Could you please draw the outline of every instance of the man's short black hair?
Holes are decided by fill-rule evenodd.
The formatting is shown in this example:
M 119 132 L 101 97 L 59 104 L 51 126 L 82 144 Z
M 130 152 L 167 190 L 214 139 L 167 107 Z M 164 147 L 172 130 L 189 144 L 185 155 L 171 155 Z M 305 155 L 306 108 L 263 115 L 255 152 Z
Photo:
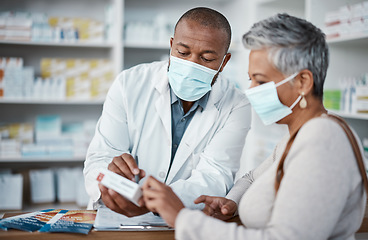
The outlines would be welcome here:
M 231 40 L 231 28 L 229 23 L 225 16 L 219 12 L 215 10 L 209 8 L 203 7 L 198 7 L 189 10 L 181 16 L 177 23 L 175 27 L 175 32 L 178 25 L 182 20 L 186 20 L 188 19 L 197 22 L 203 26 L 215 29 L 219 29 L 224 31 L 226 33 L 227 37 L 227 46 L 226 51 L 229 48 Z

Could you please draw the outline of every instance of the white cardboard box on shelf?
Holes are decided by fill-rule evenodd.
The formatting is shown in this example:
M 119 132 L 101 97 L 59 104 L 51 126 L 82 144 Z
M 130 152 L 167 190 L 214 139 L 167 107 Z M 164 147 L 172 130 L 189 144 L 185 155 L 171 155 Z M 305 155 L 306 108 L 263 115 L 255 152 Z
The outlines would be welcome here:
M 88 201 L 89 201 L 89 197 L 85 189 L 84 182 L 83 169 L 79 167 L 72 168 L 59 168 L 55 170 L 56 176 L 56 192 L 57 198 L 59 202 L 76 202 L 78 206 L 83 207 L 87 207 Z
M 18 210 L 22 209 L 23 185 L 23 176 L 20 174 L 9 174 L 5 173 L 7 174 L 0 174 L 0 209 L 5 210 Z
M 59 202 L 74 202 L 76 199 L 76 171 L 72 168 L 59 168 L 55 170 L 56 176 L 56 186 L 57 191 L 56 192 L 57 198 Z
M 54 202 L 55 200 L 55 186 L 54 173 L 52 169 L 44 169 L 42 170 L 31 170 L 29 171 L 30 181 L 31 195 L 31 199 L 32 203 L 45 203 Z
M 80 172 L 81 173 L 77 175 L 76 186 L 77 193 L 76 196 L 76 202 L 79 207 L 87 207 L 89 200 L 89 196 L 86 191 L 84 181 L 84 177 L 81 168 Z

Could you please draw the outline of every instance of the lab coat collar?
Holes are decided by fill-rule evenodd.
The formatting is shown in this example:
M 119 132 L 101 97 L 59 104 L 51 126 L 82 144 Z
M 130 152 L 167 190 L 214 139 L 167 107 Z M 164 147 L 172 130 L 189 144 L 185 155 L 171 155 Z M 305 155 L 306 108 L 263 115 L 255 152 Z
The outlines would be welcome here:
M 159 115 L 166 132 L 168 139 L 170 147 L 172 142 L 171 131 L 171 112 L 170 89 L 167 75 L 168 61 L 167 63 L 162 65 L 155 76 L 153 76 L 153 82 L 156 89 L 158 91 L 160 95 L 158 98 L 155 103 L 155 107 L 158 114 Z
M 160 94 L 169 94 L 170 97 L 169 89 L 170 90 L 168 78 L 167 73 L 168 65 L 168 61 L 166 61 L 166 64 L 163 64 L 154 77 L 153 75 L 153 82 L 156 89 Z M 170 100 L 169 98 L 169 102 L 170 104 Z

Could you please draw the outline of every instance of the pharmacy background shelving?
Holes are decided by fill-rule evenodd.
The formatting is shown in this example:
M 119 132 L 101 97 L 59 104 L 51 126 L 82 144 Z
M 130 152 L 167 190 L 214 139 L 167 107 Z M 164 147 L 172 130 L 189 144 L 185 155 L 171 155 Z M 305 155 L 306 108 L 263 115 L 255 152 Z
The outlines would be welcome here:
M 93 43 L 85 42 L 87 43 L 71 42 L 36 42 L 28 41 L 30 42 L 22 41 L 12 41 L 0 40 L 0 44 L 5 45 L 22 45 L 39 46 L 43 46 L 62 47 L 68 47 L 87 48 L 107 48 L 107 49 L 111 48 L 115 45 L 111 43 Z
M 330 66 L 326 78 L 325 89 L 340 89 L 339 80 L 342 77 L 352 77 L 361 75 L 368 72 L 367 64 L 368 60 L 368 34 L 364 33 L 357 34 L 330 39 L 328 41 L 330 52 Z M 343 0 L 328 0 L 324 1 L 312 0 L 306 0 L 306 18 L 319 27 L 324 27 L 324 17 L 327 12 L 336 10 L 348 4 L 354 4 L 363 2 L 363 0 L 351 0 L 347 1 Z M 368 138 L 368 114 L 354 114 L 341 112 L 337 112 L 340 116 L 344 117 L 357 133 L 361 139 Z
M 110 41 L 99 42 L 29 42 L 0 40 L 0 55 L 6 57 L 20 57 L 24 59 L 24 65 L 32 67 L 35 71 L 35 76 L 40 76 L 40 62 L 41 58 L 83 58 L 87 59 L 98 58 L 108 59 L 112 61 L 115 76 L 122 70 L 123 63 L 121 34 L 122 35 L 123 0 L 80 0 L 76 1 L 72 0 L 59 1 L 53 0 L 5 0 L 0 2 L 0 11 L 20 11 L 36 13 L 46 13 L 50 16 L 63 17 L 77 17 L 93 19 L 104 22 L 104 16 L 106 5 L 112 5 L 114 19 L 112 29 L 114 36 Z M 0 99 L 0 123 L 20 123 L 25 122 L 34 123 L 36 115 L 60 115 L 63 123 L 82 122 L 86 120 L 97 120 L 101 113 L 102 109 L 103 99 L 89 100 L 80 100 L 74 99 L 70 100 L 26 99 Z M 71 157 L 54 157 L 50 156 L 38 157 L 12 157 L 0 158 L 0 170 L 5 169 L 12 169 L 12 171 L 20 173 L 25 177 L 24 181 L 28 181 L 28 170 L 44 168 L 59 169 L 66 167 L 83 167 L 83 162 L 86 155 L 78 155 Z M 24 210 L 35 208 L 26 201 L 24 205 Z M 73 209 L 77 209 L 82 206 L 72 204 L 66 208 Z M 28 192 L 30 188 L 25 185 L 23 190 Z M 55 206 L 60 205 L 64 207 L 65 204 L 54 203 Z M 38 210 L 43 206 L 37 206 Z
M 19 11 L 41 13 L 46 13 L 50 16 L 67 17 L 84 17 L 104 21 L 104 12 L 107 5 L 111 5 L 114 10 L 114 20 L 113 31 L 116 36 L 116 38 L 99 42 L 64 42 L 16 41 L 0 40 L 0 48 L 1 56 L 16 57 L 22 57 L 24 60 L 24 65 L 33 67 L 35 71 L 35 76 L 40 76 L 40 60 L 45 57 L 58 58 L 100 58 L 109 59 L 113 62 L 114 72 L 116 76 L 122 69 L 122 56 L 121 51 L 122 43 L 119 37 L 122 32 L 122 13 L 123 9 L 121 0 L 84 0 L 74 1 L 68 0 L 62 2 L 58 1 L 36 0 L 32 1 L 18 0 L 5 0 L 0 3 L 2 11 Z M 33 122 L 36 116 L 42 114 L 56 114 L 60 115 L 63 122 L 75 122 L 93 119 L 97 121 L 102 109 L 103 99 L 82 100 L 74 99 L 59 100 L 41 99 L 0 99 L 0 111 L 3 113 L 0 118 L 0 122 L 6 123 L 21 122 Z M 39 158 L 0 158 L 1 167 L 16 167 L 21 169 L 22 165 L 17 164 L 13 166 L 12 163 L 29 162 L 64 162 L 69 163 L 73 162 L 81 166 L 84 160 L 84 155 L 79 157 L 65 158 L 43 157 Z M 88 4 L 88 11 L 84 10 Z
M 73 157 L 51 157 L 53 158 L 47 157 L 9 157 L 5 159 L 0 158 L 0 163 L 7 163 L 10 161 L 13 163 L 48 163 L 52 162 L 69 163 L 79 163 L 82 161 L 84 161 L 85 156 L 77 156 Z
M 356 114 L 341 112 L 343 111 L 330 110 L 331 113 L 336 114 L 344 118 L 349 119 L 366 120 L 368 120 L 368 114 Z
M 21 99 L 0 99 L 0 104 L 42 104 L 49 105 L 47 104 L 56 105 L 95 105 L 99 106 L 102 105 L 104 100 L 95 99 L 89 100 L 78 100 L 74 99 L 70 100 L 48 100 L 38 99 L 40 100 L 34 99 L 27 100 Z

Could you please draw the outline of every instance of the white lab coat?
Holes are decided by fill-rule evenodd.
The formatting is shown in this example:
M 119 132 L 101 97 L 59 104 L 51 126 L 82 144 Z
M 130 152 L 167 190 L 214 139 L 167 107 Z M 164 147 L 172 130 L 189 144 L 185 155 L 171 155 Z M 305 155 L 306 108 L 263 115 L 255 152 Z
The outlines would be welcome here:
M 239 167 L 239 162 L 247 133 L 250 127 L 251 116 L 250 105 L 244 94 L 237 89 L 227 80 L 220 76 L 213 86 L 205 109 L 198 108 L 191 122 L 185 132 L 175 155 L 170 172 L 168 172 L 171 158 L 172 137 L 171 130 L 171 110 L 170 91 L 167 74 L 168 61 L 139 65 L 120 73 L 112 85 L 107 95 L 102 114 L 97 124 L 95 135 L 88 149 L 84 170 L 86 189 L 93 202 L 97 201 L 100 197 L 100 193 L 96 179 L 98 170 L 107 167 L 114 157 L 129 152 L 134 158 L 138 157 L 138 164 L 140 168 L 146 171 L 147 175 L 151 175 L 169 184 L 187 207 L 198 208 L 192 201 L 202 194 L 225 196 L 233 184 L 234 176 Z

